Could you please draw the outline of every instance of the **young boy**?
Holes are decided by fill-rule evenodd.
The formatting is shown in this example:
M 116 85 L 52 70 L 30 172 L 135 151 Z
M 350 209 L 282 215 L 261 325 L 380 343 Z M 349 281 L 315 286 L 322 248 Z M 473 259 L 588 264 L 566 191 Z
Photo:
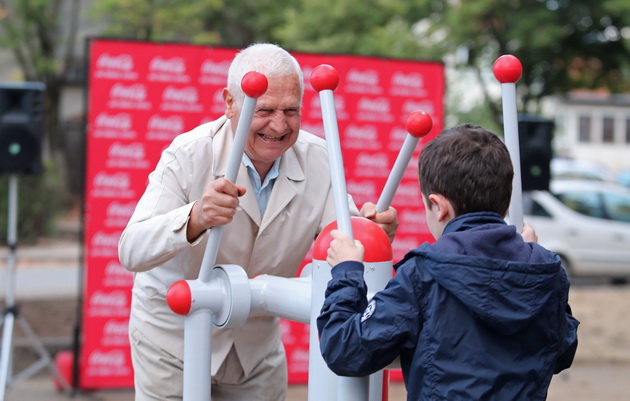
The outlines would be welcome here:
M 337 374 L 347 376 L 365 376 L 384 368 L 399 356 L 409 400 L 545 400 L 552 375 L 571 366 L 577 346 L 577 320 L 571 316 L 568 301 L 569 283 L 558 256 L 533 242 L 526 242 L 514 227 L 504 221 L 510 200 L 513 169 L 507 149 L 497 136 L 479 126 L 464 124 L 445 131 L 425 146 L 419 157 L 420 186 L 429 229 L 437 241 L 432 244 L 426 243 L 408 253 L 395 267 L 397 271 L 385 289 L 375 294 L 368 306 L 367 291 L 363 276 L 363 246 L 336 230 L 331 233 L 333 239 L 326 259 L 333 268 L 321 314 L 317 320 L 322 354 L 329 367 Z M 536 239 L 528 226 L 522 236 Z

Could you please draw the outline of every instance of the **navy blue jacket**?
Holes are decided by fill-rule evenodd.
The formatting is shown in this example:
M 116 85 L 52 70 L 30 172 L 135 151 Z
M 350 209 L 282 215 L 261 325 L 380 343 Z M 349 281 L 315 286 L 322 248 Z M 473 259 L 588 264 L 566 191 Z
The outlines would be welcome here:
M 329 367 L 339 376 L 365 376 L 384 368 L 399 356 L 409 400 L 528 400 L 545 400 L 552 375 L 571 366 L 577 346 L 577 321 L 571 316 L 568 301 L 569 284 L 557 255 L 534 243 L 528 243 L 496 213 L 470 213 L 456 218 L 448 223 L 441 238 L 433 244 L 426 243 L 409 253 L 396 265 L 397 271 L 384 290 L 377 293 L 368 304 L 362 263 L 344 262 L 334 267 L 321 314 L 317 320 L 322 354 Z

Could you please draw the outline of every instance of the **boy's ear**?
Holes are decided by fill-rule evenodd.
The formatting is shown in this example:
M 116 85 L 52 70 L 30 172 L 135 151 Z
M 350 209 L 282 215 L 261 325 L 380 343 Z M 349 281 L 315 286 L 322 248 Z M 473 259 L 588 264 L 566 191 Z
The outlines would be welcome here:
M 450 201 L 442 195 L 438 194 L 429 194 L 429 201 L 432 207 L 436 207 L 437 209 L 436 217 L 438 222 L 447 222 L 455 217 L 455 213 Z

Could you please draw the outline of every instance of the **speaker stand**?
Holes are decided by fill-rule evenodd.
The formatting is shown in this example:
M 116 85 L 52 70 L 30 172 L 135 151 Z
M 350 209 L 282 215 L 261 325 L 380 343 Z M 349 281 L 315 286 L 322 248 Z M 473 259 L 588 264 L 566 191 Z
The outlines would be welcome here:
M 15 302 L 16 261 L 17 233 L 17 179 L 16 175 L 10 175 L 9 180 L 8 223 L 7 243 L 9 248 L 6 271 L 6 292 L 5 311 L 2 317 L 1 325 L 3 326 L 2 345 L 0 349 L 0 401 L 5 401 L 5 389 L 35 374 L 48 365 L 53 374 L 65 390 L 71 388 L 55 366 L 51 357 L 24 317 L 19 314 L 19 309 Z M 12 376 L 12 340 L 14 325 L 16 321 L 40 357 L 37 361 L 14 376 Z

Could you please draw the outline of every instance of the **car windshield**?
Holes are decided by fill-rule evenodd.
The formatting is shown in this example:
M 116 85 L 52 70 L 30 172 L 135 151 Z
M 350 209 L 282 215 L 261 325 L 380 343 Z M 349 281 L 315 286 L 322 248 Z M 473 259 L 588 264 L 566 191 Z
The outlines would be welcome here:
M 618 221 L 630 222 L 630 197 L 625 195 L 611 192 L 606 192 L 584 191 L 575 190 L 555 194 L 556 197 L 569 208 L 581 214 L 592 217 Z
M 576 191 L 567 191 L 567 192 L 556 194 L 556 197 L 569 208 L 581 214 L 593 217 L 601 218 L 605 218 L 604 213 L 599 196 L 596 192 Z
M 615 220 L 621 221 L 630 222 L 630 198 L 623 196 L 619 194 L 611 193 L 603 193 L 603 201 L 606 213 L 610 219 Z

